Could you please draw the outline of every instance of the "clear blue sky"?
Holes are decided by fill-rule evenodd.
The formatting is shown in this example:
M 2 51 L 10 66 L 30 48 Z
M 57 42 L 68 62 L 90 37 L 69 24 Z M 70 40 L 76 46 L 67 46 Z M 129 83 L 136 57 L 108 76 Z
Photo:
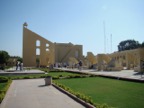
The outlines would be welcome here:
M 140 42 L 140 43 L 144 41 L 144 0 L 0 0 L 0 50 L 4 50 L 8 52 L 11 56 L 22 56 L 22 26 L 24 22 L 28 22 L 28 28 L 33 31 L 47 39 L 53 42 L 64 43 L 68 43 L 70 42 L 74 44 L 79 44 L 83 45 L 83 52 L 84 56 L 89 51 L 93 52 L 95 55 L 99 53 L 105 53 L 103 52 L 109 53 L 117 51 L 117 45 L 122 41 L 128 39 L 134 39 Z M 103 23 L 105 20 L 106 38 L 106 52 L 104 49 L 104 36 Z M 112 33 L 112 49 L 111 51 L 110 36 Z

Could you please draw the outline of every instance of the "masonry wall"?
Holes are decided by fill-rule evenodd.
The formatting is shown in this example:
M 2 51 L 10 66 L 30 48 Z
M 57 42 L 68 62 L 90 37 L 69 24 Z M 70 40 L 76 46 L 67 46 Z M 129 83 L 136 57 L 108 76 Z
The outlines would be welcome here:
M 123 67 L 127 67 L 128 69 L 136 67 L 140 65 L 140 61 L 141 59 L 144 60 L 144 48 L 139 48 L 137 49 L 129 50 L 118 52 L 117 52 L 110 54 L 110 58 L 111 57 L 117 61 L 120 62 Z
M 78 60 L 82 59 L 82 54 L 83 56 L 82 51 L 83 53 L 82 49 L 82 45 L 74 45 L 71 43 L 55 43 L 55 62 L 61 63 L 65 63 L 63 62 L 67 63 L 68 62 L 70 57 L 73 57 L 77 59 Z
M 52 42 L 47 40 L 39 35 L 33 32 L 25 27 L 23 27 L 23 60 L 24 66 L 29 67 L 34 67 L 39 65 L 40 66 L 49 66 L 50 64 L 59 63 L 66 63 L 70 62 L 70 58 L 72 58 L 76 60 L 82 60 L 83 58 L 83 54 L 82 45 L 74 45 L 71 43 L 52 43 Z M 39 63 L 36 62 L 37 58 L 39 61 Z M 38 45 L 37 46 L 37 41 L 40 44 Z
M 50 64 L 50 63 L 54 63 L 54 44 L 51 42 L 45 39 L 39 35 L 31 31 L 25 27 L 23 27 L 23 60 L 24 66 L 37 66 L 36 60 L 38 57 L 40 65 L 42 65 L 46 66 Z M 37 45 L 37 42 L 39 42 L 39 45 Z

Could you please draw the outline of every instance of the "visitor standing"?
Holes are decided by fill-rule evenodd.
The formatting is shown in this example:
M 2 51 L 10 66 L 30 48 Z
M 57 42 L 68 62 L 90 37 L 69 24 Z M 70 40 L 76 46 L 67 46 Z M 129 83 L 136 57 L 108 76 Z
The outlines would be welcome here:
M 21 62 L 19 62 L 19 67 L 21 71 Z
M 21 62 L 20 65 L 20 69 L 22 72 L 23 68 L 23 62 Z
M 17 61 L 16 64 L 16 70 L 18 70 L 19 65 L 19 61 Z
M 80 59 L 79 64 L 79 70 L 83 69 L 82 68 L 82 61 Z

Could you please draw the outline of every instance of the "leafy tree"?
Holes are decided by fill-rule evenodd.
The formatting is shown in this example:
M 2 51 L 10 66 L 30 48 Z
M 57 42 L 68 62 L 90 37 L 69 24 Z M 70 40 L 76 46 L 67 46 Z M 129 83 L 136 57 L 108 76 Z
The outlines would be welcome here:
M 121 41 L 118 46 L 118 51 L 121 51 L 134 49 L 138 48 L 142 45 L 137 41 L 133 40 L 124 40 L 126 41 Z
M 4 51 L 0 51 L 0 69 L 4 70 L 5 69 L 5 65 L 7 62 L 10 56 L 9 56 L 8 52 Z
M 23 60 L 20 56 L 19 58 L 18 56 L 17 61 L 23 62 Z
M 7 63 L 8 60 L 10 56 L 9 56 L 8 52 L 4 51 L 0 51 L 0 64 L 4 64 Z
M 141 45 L 141 47 L 144 47 L 144 41 Z

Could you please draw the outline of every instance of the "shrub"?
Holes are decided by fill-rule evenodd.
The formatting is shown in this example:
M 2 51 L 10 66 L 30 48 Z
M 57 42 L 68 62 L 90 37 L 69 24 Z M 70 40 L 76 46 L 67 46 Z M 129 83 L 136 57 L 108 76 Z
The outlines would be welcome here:
M 94 103 L 90 96 L 87 96 L 84 94 L 77 92 L 74 91 L 68 87 L 66 87 L 66 86 L 55 81 L 52 82 L 61 88 L 65 90 L 79 98 L 83 100 L 88 103 L 92 104 L 93 105 L 97 108 L 112 108 L 106 104 L 100 104 Z
M 7 80 L 6 85 L 1 91 L 0 89 L 0 104 L 2 102 L 3 98 L 4 98 L 7 91 L 12 81 L 13 80 Z
M 59 75 L 59 77 L 63 77 L 63 75 Z
M 79 98 L 85 101 L 86 102 L 87 102 L 94 105 L 93 101 L 92 101 L 91 97 L 85 95 L 81 93 L 73 91 L 73 90 L 68 87 L 66 87 L 66 86 L 56 82 L 57 81 L 53 81 L 55 84 L 61 88 L 62 88 L 67 91 Z
M 23 77 L 23 79 L 31 79 L 31 77 L 30 76 L 27 76 Z
M 54 76 L 51 78 L 55 79 L 59 79 L 59 76 Z
M 5 95 L 4 92 L 0 92 L 0 103 L 1 103 Z
M 7 82 L 8 81 L 8 77 L 0 76 L 0 82 L 2 83 L 3 82 Z

